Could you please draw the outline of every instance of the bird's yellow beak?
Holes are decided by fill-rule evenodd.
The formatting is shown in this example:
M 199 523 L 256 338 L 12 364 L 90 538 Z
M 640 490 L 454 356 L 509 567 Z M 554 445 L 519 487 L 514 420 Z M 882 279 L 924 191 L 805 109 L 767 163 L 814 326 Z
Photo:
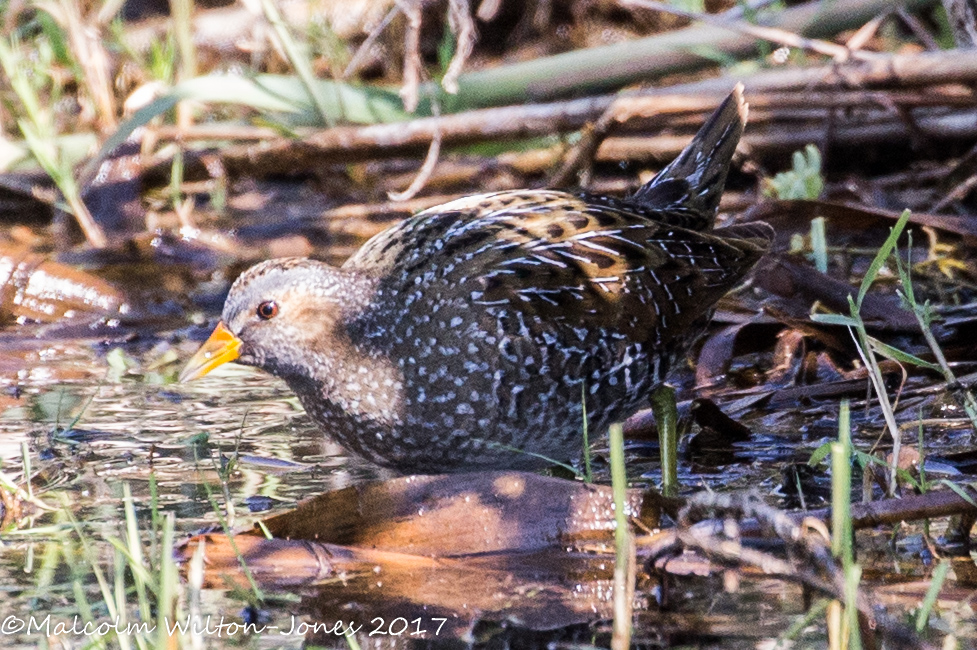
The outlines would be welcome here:
M 193 356 L 179 376 L 180 383 L 202 377 L 217 367 L 238 358 L 242 342 L 220 320 L 208 339 Z

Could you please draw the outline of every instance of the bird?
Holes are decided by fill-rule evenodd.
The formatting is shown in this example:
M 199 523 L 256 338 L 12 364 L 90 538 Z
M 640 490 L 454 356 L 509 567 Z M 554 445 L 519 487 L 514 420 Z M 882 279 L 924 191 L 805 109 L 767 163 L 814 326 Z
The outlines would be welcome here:
M 718 300 L 745 277 L 770 246 L 774 231 L 762 221 L 713 229 L 729 168 L 749 112 L 738 84 L 676 159 L 628 198 L 553 190 L 516 190 L 469 196 L 421 212 L 375 235 L 338 268 L 309 258 L 282 258 L 261 262 L 242 273 L 232 285 L 215 330 L 182 371 L 180 381 L 192 380 L 229 361 L 255 366 L 283 379 L 318 426 L 347 450 L 403 474 L 535 468 L 582 458 L 584 416 L 591 431 L 601 431 L 639 411 L 703 332 Z

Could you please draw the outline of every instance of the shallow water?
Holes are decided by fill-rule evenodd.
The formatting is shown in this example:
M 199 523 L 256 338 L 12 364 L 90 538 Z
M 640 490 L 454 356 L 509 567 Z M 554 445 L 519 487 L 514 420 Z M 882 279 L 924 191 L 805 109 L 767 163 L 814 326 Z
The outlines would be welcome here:
M 160 511 L 173 513 L 178 542 L 204 530 L 218 528 L 223 515 L 232 529 L 245 529 L 263 517 L 289 509 L 305 497 L 391 475 L 344 453 L 309 421 L 283 383 L 261 372 L 237 366 L 224 367 L 189 385 L 164 383 L 179 364 L 154 369 L 151 364 L 170 348 L 185 360 L 198 343 L 164 334 L 124 346 L 125 357 L 113 347 L 82 340 L 22 340 L 18 355 L 7 345 L 10 368 L 20 363 L 0 412 L 0 461 L 5 475 L 22 484 L 24 449 L 29 457 L 35 494 L 58 508 L 64 498 L 84 537 L 107 568 L 114 562 L 109 537 L 123 538 L 123 483 L 131 489 L 145 543 L 150 544 L 150 475 L 155 477 Z M 467 602 L 480 602 L 475 581 L 461 587 L 455 615 L 441 608 L 403 610 L 384 597 L 382 579 L 351 601 L 340 586 L 270 589 L 264 605 L 255 610 L 234 590 L 204 589 L 200 612 L 211 627 L 202 633 L 208 647 L 302 647 L 306 641 L 337 647 L 348 647 L 334 625 L 345 618 L 365 627 L 357 636 L 364 647 L 406 642 L 412 635 L 389 626 L 406 610 L 414 627 L 437 624 L 434 618 L 457 616 L 448 639 L 427 635 L 427 640 L 527 646 L 607 642 L 609 631 L 605 607 L 611 591 L 605 575 L 581 573 L 568 558 L 563 577 L 534 572 L 502 609 L 468 619 Z M 656 605 L 657 584 L 639 585 L 636 642 L 653 645 L 688 638 L 706 647 L 753 647 L 780 634 L 803 613 L 796 586 L 757 577 L 743 576 L 734 589 L 718 576 L 688 579 L 672 589 L 667 611 Z M 679 460 L 682 491 L 753 489 L 775 505 L 793 505 L 785 490 L 784 467 L 805 463 L 814 449 L 835 436 L 832 408 L 815 404 L 796 412 L 747 411 L 739 419 L 756 433 L 748 440 Z M 0 572 L 4 616 L 26 621 L 40 613 L 70 623 L 79 612 L 79 587 L 99 614 L 99 588 L 91 569 L 65 555 L 51 565 L 43 562 L 45 554 L 77 546 L 78 537 L 62 512 L 29 512 L 3 532 Z M 657 443 L 634 440 L 629 443 L 629 472 L 639 485 L 658 481 Z M 595 613 L 578 619 L 545 605 L 547 584 L 578 591 Z M 878 435 L 878 414 L 856 409 L 852 417 L 863 442 Z M 821 506 L 829 480 L 822 474 L 807 485 L 807 507 Z M 42 636 L 20 632 L 3 635 L 3 647 L 35 647 Z M 605 440 L 596 441 L 594 459 L 598 478 L 606 481 Z M 960 444 L 952 431 L 931 440 L 930 446 Z M 920 558 L 920 548 L 907 548 L 899 554 L 911 566 Z M 233 626 L 249 621 L 259 624 L 265 634 L 251 634 Z M 84 640 L 69 629 L 60 635 L 73 648 Z M 228 462 L 234 462 L 225 484 L 221 477 Z M 819 631 L 805 641 L 823 639 Z M 590 576 L 577 584 L 572 576 Z
M 246 527 L 265 514 L 290 507 L 305 496 L 377 476 L 376 470 L 344 455 L 340 447 L 328 443 L 303 414 L 280 381 L 249 369 L 230 367 L 188 386 L 161 386 L 144 383 L 141 377 L 128 377 L 120 381 L 95 380 L 93 376 L 105 373 L 105 359 L 92 352 L 63 358 L 64 363 L 90 371 L 91 377 L 62 382 L 34 381 L 20 382 L 20 398 L 10 400 L 0 418 L 0 459 L 4 473 L 19 482 L 22 476 L 22 448 L 29 453 L 35 491 L 56 506 L 56 494 L 64 494 L 82 530 L 99 549 L 99 556 L 111 557 L 104 537 L 121 534 L 123 483 L 130 485 L 140 523 L 149 525 L 149 474 L 155 474 L 160 511 L 175 513 L 178 540 L 219 523 L 212 499 L 219 501 L 222 514 L 228 513 L 222 491 L 220 464 L 233 456 L 238 460 L 226 483 L 233 505 L 232 527 Z M 59 513 L 40 513 L 21 522 L 21 531 L 8 529 L 3 535 L 4 551 L 0 557 L 0 583 L 9 596 L 3 609 L 7 615 L 26 616 L 33 612 L 61 612 L 70 617 L 71 584 L 54 579 L 52 587 L 39 587 L 37 572 L 24 569 L 37 561 L 49 541 L 56 544 L 68 529 Z M 208 594 L 212 616 L 241 621 L 242 602 L 216 592 Z M 33 648 L 38 636 L 6 636 Z M 97 602 L 97 586 L 88 580 L 85 591 Z M 227 643 L 238 644 L 242 634 L 224 635 Z M 273 618 L 287 621 L 288 613 L 280 610 Z M 301 637 L 289 643 L 301 646 Z

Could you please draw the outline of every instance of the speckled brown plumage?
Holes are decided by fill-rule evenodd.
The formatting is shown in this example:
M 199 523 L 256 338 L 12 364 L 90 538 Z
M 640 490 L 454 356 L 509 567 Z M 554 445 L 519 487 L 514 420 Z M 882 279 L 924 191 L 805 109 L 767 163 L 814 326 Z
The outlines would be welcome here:
M 282 376 L 323 430 L 363 457 L 403 471 L 438 472 L 493 467 L 523 467 L 579 458 L 582 450 L 582 415 L 584 399 L 592 430 L 601 430 L 638 410 L 703 328 L 715 302 L 747 273 L 770 244 L 770 228 L 761 223 L 710 231 L 731 158 L 745 121 L 746 107 L 737 88 L 679 157 L 630 199 L 534 190 L 500 192 L 460 199 L 423 212 L 375 236 L 339 269 L 308 259 L 271 260 L 246 271 L 233 285 L 221 319 L 240 346 L 238 360 Z M 256 312 L 262 304 L 275 306 L 267 319 Z M 202 374 L 200 360 L 189 375 Z

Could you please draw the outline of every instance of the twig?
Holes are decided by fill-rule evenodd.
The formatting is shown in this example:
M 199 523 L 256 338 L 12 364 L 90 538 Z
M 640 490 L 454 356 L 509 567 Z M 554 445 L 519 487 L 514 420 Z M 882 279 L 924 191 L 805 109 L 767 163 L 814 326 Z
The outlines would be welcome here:
M 476 13 L 477 13 L 478 18 L 484 22 L 489 22 L 495 18 L 501 6 L 501 0 L 481 0 Z
M 933 490 L 921 495 L 912 495 L 866 503 L 852 504 L 851 509 L 852 525 L 854 529 L 863 529 L 925 519 L 932 519 L 960 514 L 977 514 L 977 506 L 973 505 L 977 497 L 977 491 L 967 487 L 964 492 L 971 501 L 951 490 Z M 830 507 L 789 515 L 794 518 L 810 517 L 829 522 L 831 515 Z
M 935 212 L 940 212 L 951 203 L 964 198 L 977 184 L 977 173 L 968 177 L 963 181 L 955 186 L 945 195 L 930 207 L 928 211 Z
M 421 0 L 396 0 L 396 3 L 407 18 L 407 29 L 405 34 L 403 79 L 400 94 L 406 111 L 411 112 L 416 110 L 418 103 L 418 96 L 422 63 L 420 52 L 420 38 L 422 19 Z
M 475 27 L 468 0 L 449 0 L 449 23 L 452 31 L 455 35 L 456 45 L 454 54 L 442 79 L 442 86 L 448 93 L 453 94 L 458 93 L 458 81 L 465 64 L 473 49 L 476 38 Z
M 846 47 L 818 39 L 807 38 L 788 30 L 762 26 L 739 21 L 731 21 L 720 16 L 682 10 L 674 6 L 654 0 L 623 0 L 625 5 L 643 8 L 683 17 L 776 43 L 790 47 L 794 47 L 830 56 L 837 62 L 845 62 L 852 58 L 872 58 L 879 55 L 854 51 Z
M 598 92 L 604 89 L 616 89 L 630 83 L 643 82 L 669 74 L 696 70 L 714 65 L 714 57 L 702 56 L 701 51 L 721 53 L 731 57 L 753 57 L 756 51 L 756 36 L 733 33 L 724 25 L 698 24 L 690 27 L 636 40 L 563 53 L 540 59 L 466 73 L 459 80 L 459 92 L 448 105 L 458 107 L 492 106 L 527 99 L 537 101 L 585 91 Z M 842 30 L 856 28 L 894 5 L 916 10 L 929 5 L 934 0 L 904 0 L 894 3 L 890 0 L 840 0 L 832 3 L 809 2 L 764 16 L 768 26 L 814 38 L 833 36 Z
M 440 155 L 442 139 L 442 132 L 440 128 L 436 128 L 434 133 L 425 159 L 419 171 L 407 189 L 402 192 L 388 192 L 388 196 L 391 200 L 399 202 L 408 200 L 414 197 L 425 185 L 436 167 Z M 437 102 L 436 98 L 432 98 L 432 105 L 437 114 Z
M 186 142 L 214 140 L 237 141 L 263 141 L 279 139 L 281 135 L 280 131 L 274 128 L 235 123 L 222 123 L 217 122 L 195 124 L 186 128 L 170 125 L 149 126 L 158 140 L 179 140 Z
M 966 49 L 972 49 L 977 47 L 977 8 L 973 0 L 942 0 L 954 38 L 958 47 Z
M 891 11 L 886 11 L 866 23 L 856 31 L 857 32 L 846 41 L 845 47 L 851 50 L 861 50 L 876 33 L 884 21 L 891 15 Z
M 677 154 L 688 142 L 688 138 L 683 136 L 657 136 L 653 138 L 625 137 L 614 137 L 606 139 L 598 150 L 595 157 L 596 161 L 645 160 L 665 160 Z M 761 128 L 758 119 L 751 131 L 746 133 L 742 139 L 744 146 L 756 151 L 794 151 L 819 138 L 823 132 L 823 128 L 815 125 L 784 129 L 782 125 Z M 834 141 L 844 143 L 848 146 L 863 144 L 907 140 L 913 132 L 900 120 L 889 120 L 881 123 L 861 125 L 840 124 L 834 130 Z M 977 136 L 977 111 L 961 111 L 918 118 L 917 125 L 922 133 L 932 137 L 948 139 L 956 138 L 965 139 Z
M 928 51 L 939 51 L 941 47 L 918 18 L 901 7 L 895 14 L 922 44 Z
M 351 232 L 350 223 L 355 224 L 358 220 L 368 229 L 364 232 L 353 232 L 354 235 L 361 237 L 375 235 L 379 228 L 375 223 L 378 217 L 388 215 L 392 218 L 402 218 L 411 214 L 465 196 L 461 194 L 440 194 L 389 203 L 383 203 L 371 202 L 363 204 L 346 205 L 325 211 L 315 219 L 320 220 L 326 220 L 329 224 L 336 223 L 342 232 Z
M 680 514 L 676 533 L 682 546 L 698 548 L 710 556 L 725 562 L 739 563 L 744 562 L 763 568 L 769 566 L 771 570 L 785 577 L 790 577 L 844 600 L 844 578 L 841 568 L 832 556 L 829 548 L 817 530 L 796 521 L 783 512 L 764 503 L 759 497 L 749 494 L 725 494 L 701 493 L 690 499 Z M 788 562 L 783 562 L 767 554 L 749 550 L 742 545 L 739 521 L 752 517 L 764 535 L 781 539 L 788 546 Z M 871 604 L 863 592 L 859 592 L 853 604 L 870 620 L 875 619 Z M 730 530 L 735 531 L 735 536 L 729 539 Z
M 366 60 L 375 42 L 396 16 L 400 13 L 401 9 L 399 5 L 394 5 L 387 13 L 384 17 L 371 31 L 367 37 L 359 47 L 340 77 L 344 80 L 348 79 L 356 73 Z
M 280 174 L 284 163 L 301 169 L 312 162 L 362 160 L 384 155 L 402 155 L 429 147 L 435 133 L 441 130 L 444 146 L 490 140 L 523 138 L 577 130 L 590 121 L 597 120 L 618 98 L 626 102 L 631 114 L 662 115 L 673 113 L 701 113 L 712 109 L 717 101 L 726 95 L 736 79 L 720 78 L 662 89 L 549 103 L 476 110 L 437 118 L 422 118 L 407 122 L 356 127 L 346 126 L 320 131 L 304 139 L 298 147 L 293 139 L 283 139 L 256 147 L 246 145 L 228 147 L 221 152 L 229 169 L 260 173 L 263 168 Z M 839 80 L 843 74 L 845 83 L 868 87 L 879 85 L 915 87 L 931 84 L 965 83 L 977 80 L 977 51 L 953 51 L 910 55 L 881 56 L 870 61 L 855 61 L 847 64 L 788 70 L 765 71 L 743 79 L 750 90 L 750 102 L 759 120 L 763 93 L 772 91 L 787 92 L 798 89 L 831 88 L 825 80 Z M 966 133 L 965 116 L 954 117 L 950 115 L 918 121 L 932 133 Z M 859 131 L 860 142 L 875 138 L 902 137 L 906 127 L 889 123 L 883 127 L 875 125 L 849 127 Z M 836 94 L 840 106 L 857 98 L 858 94 Z M 796 147 L 795 129 L 790 129 L 787 146 Z M 772 146 L 777 137 L 767 136 L 763 146 Z M 781 106 L 791 98 L 785 95 L 777 98 Z M 801 145 L 811 141 L 811 133 L 805 133 Z M 751 128 L 746 138 L 756 137 L 757 129 Z M 626 115 L 618 115 L 618 120 L 625 121 Z
M 89 243 L 96 248 L 102 248 L 106 246 L 108 242 L 103 230 L 94 219 L 84 202 L 78 194 L 74 192 L 68 192 L 64 197 L 73 214 Z
M 580 140 L 565 158 L 562 165 L 546 182 L 546 187 L 565 187 L 575 183 L 575 176 L 586 166 L 591 164 L 600 145 L 608 135 L 612 127 L 618 120 L 619 104 L 615 101 L 604 112 L 597 121 L 584 127 Z
M 867 594 L 861 590 L 853 592 L 846 589 L 844 572 L 830 552 L 824 540 L 824 526 L 809 513 L 785 513 L 766 505 L 753 495 L 701 493 L 691 498 L 679 516 L 678 526 L 674 529 L 639 539 L 639 557 L 644 558 L 661 573 L 668 572 L 670 559 L 685 549 L 698 550 L 711 562 L 734 568 L 755 567 L 767 575 L 796 582 L 830 595 L 857 608 L 862 616 L 863 629 L 879 630 L 892 648 L 936 649 L 935 645 L 926 643 L 901 621 L 875 609 Z M 767 538 L 779 538 L 785 546 L 785 559 L 751 548 L 743 543 L 743 537 L 757 535 Z M 817 511 L 825 518 L 830 518 L 830 511 Z M 861 507 L 854 505 L 852 514 Z
M 439 124 L 435 124 L 435 130 L 424 161 L 420 169 L 406 190 L 399 192 L 388 192 L 388 197 L 395 202 L 407 201 L 415 196 L 422 189 L 433 173 L 439 159 L 442 140 L 442 131 Z M 440 119 L 440 103 L 437 96 L 432 95 L 430 99 L 432 112 L 435 119 Z
M 81 81 L 87 89 L 97 108 L 96 115 L 100 130 L 107 133 L 114 129 L 117 123 L 115 101 L 109 71 L 109 59 L 100 39 L 95 25 L 87 24 L 80 11 L 80 3 L 64 0 L 51 0 L 37 3 L 39 7 L 51 15 L 67 33 L 75 59 L 85 72 Z
M 905 495 L 899 498 L 892 498 L 866 503 L 853 503 L 850 508 L 853 530 L 890 526 L 900 523 L 962 515 L 977 515 L 977 490 L 970 488 L 961 488 L 962 494 L 949 489 L 933 490 L 921 495 Z M 807 511 L 786 513 L 786 517 L 799 526 L 809 519 L 827 523 L 831 520 L 832 512 L 831 507 Z M 739 532 L 745 538 L 767 535 L 767 523 L 745 516 L 738 521 Z M 639 557 L 646 559 L 649 555 L 659 553 L 665 538 L 653 539 L 639 537 Z M 705 528 L 710 525 L 707 519 L 701 519 L 696 526 Z M 722 524 L 714 521 L 713 526 Z

